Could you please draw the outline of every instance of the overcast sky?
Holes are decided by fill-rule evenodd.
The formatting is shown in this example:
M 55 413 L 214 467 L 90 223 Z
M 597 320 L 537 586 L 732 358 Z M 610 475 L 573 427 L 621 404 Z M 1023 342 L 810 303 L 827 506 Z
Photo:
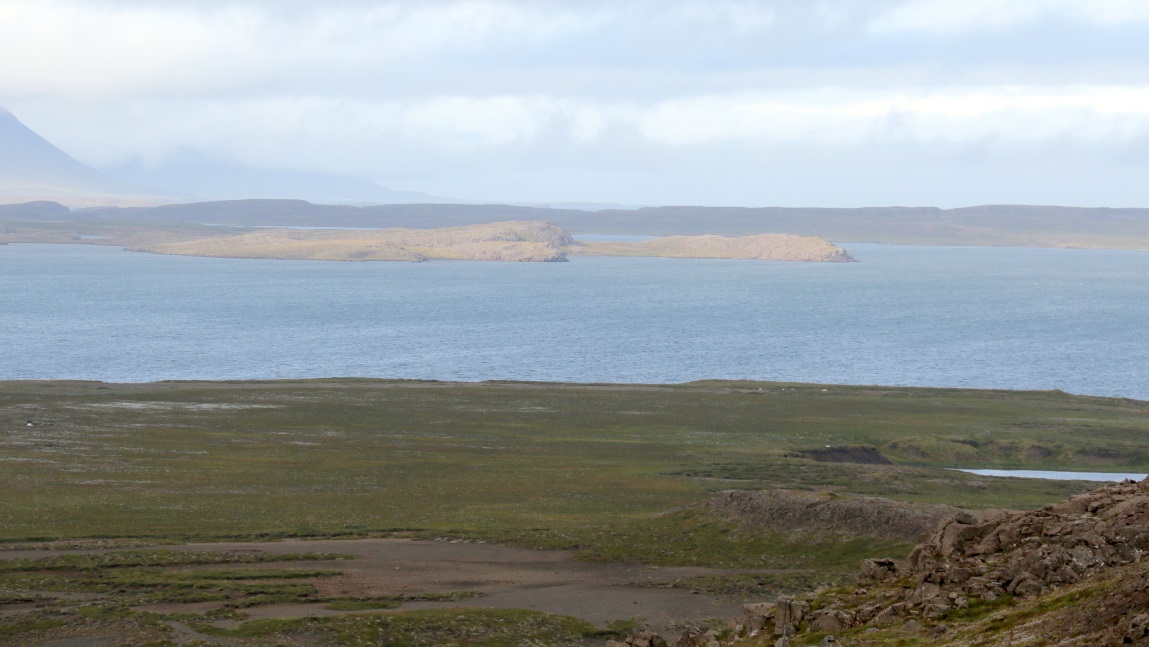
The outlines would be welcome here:
M 0 0 L 0 102 L 38 132 L 86 163 L 108 169 L 133 162 L 154 167 L 189 158 L 255 167 L 356 174 L 395 188 L 474 199 L 767 206 L 961 205 L 1019 203 L 1149 207 L 1149 0 L 971 0 L 547 1 L 406 2 L 255 0 Z

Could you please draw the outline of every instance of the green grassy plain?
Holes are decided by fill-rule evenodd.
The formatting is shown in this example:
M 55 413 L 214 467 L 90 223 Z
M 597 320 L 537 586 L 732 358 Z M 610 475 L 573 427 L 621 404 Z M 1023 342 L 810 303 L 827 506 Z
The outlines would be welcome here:
M 192 382 L 131 385 L 84 382 L 5 382 L 0 386 L 0 540 L 90 537 L 208 537 L 409 531 L 468 534 L 531 542 L 566 536 L 571 544 L 586 543 L 589 529 L 622 528 L 730 488 L 818 488 L 975 507 L 1035 507 L 1088 487 L 1080 483 L 991 479 L 940 469 L 948 466 L 1149 471 L 1149 402 L 1047 393 L 725 382 L 660 386 L 570 385 L 492 382 L 463 384 L 372 380 L 315 380 L 265 382 Z M 801 458 L 801 450 L 828 446 L 876 446 L 895 466 L 819 463 Z
M 452 609 L 377 614 L 408 601 L 472 596 L 470 591 L 361 598 L 324 598 L 315 583 L 339 573 L 341 555 L 262 556 L 184 552 L 173 544 L 192 539 L 364 536 L 396 533 L 419 537 L 453 536 L 545 548 L 575 548 L 581 560 L 738 569 L 659 585 L 757 599 L 850 581 L 863 557 L 905 555 L 910 544 L 831 534 L 794 534 L 720 518 L 694 505 L 724 490 L 763 488 L 816 489 L 970 507 L 1036 507 L 1094 487 L 1091 483 L 986 478 L 944 469 L 957 466 L 1149 471 L 1149 403 L 1048 393 L 720 382 L 662 386 L 570 385 L 496 382 L 472 384 L 347 379 L 257 382 L 193 382 L 132 385 L 85 382 L 0 382 L 0 550 L 38 539 L 71 539 L 57 546 L 129 549 L 125 552 L 70 554 L 43 559 L 0 559 L 0 605 L 35 606 L 34 610 L 0 619 L 0 646 L 115 632 L 125 644 L 166 646 L 178 643 L 179 630 L 247 645 L 324 644 L 448 645 L 599 644 L 612 633 L 573 618 L 516 610 Z M 245 609 L 299 602 L 375 615 L 249 620 Z M 893 465 L 816 462 L 804 457 L 828 448 L 876 447 Z M 220 604 L 206 613 L 151 613 L 139 605 L 194 602 Z M 305 568 L 271 568 L 262 561 L 319 561 Z

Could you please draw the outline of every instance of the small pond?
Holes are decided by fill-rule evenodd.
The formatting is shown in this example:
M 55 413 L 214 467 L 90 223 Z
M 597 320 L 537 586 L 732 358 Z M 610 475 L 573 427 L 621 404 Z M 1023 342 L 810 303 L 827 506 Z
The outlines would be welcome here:
M 961 471 L 986 476 L 1046 479 L 1055 480 L 1077 480 L 1119 482 L 1128 479 L 1139 481 L 1145 479 L 1147 475 L 1143 473 L 1078 472 L 1074 471 L 1015 470 L 989 469 L 958 469 Z

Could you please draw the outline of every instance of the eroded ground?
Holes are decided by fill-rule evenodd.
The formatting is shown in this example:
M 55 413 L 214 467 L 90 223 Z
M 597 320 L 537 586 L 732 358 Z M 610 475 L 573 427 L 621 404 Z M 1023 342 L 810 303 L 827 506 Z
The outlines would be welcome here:
M 208 560 L 224 557 L 224 562 L 166 567 L 122 566 L 105 569 L 113 573 L 80 575 L 86 568 L 23 571 L 24 575 L 43 574 L 46 586 L 38 590 L 34 577 L 24 577 L 25 587 L 0 607 L 0 615 L 32 617 L 46 612 L 140 601 L 129 609 L 151 615 L 173 629 L 170 639 L 177 644 L 225 637 L 201 633 L 187 616 L 213 627 L 232 631 L 253 620 L 312 617 L 454 608 L 523 609 L 577 618 L 601 629 L 629 618 L 663 629 L 673 622 L 702 622 L 715 618 L 729 619 L 738 613 L 744 600 L 736 596 L 719 596 L 668 586 L 676 580 L 727 574 L 729 570 L 702 568 L 663 568 L 626 564 L 596 564 L 574 561 L 571 551 L 536 550 L 470 542 L 378 538 L 374 539 L 192 544 L 93 550 L 29 549 L 0 551 L 0 564 L 11 582 L 19 564 L 43 564 L 45 560 L 84 555 L 163 555 L 171 552 L 205 554 Z M 214 596 L 213 575 L 239 587 L 222 599 L 195 601 L 195 591 Z M 227 572 L 219 570 L 229 557 L 237 555 L 284 560 L 228 565 Z M 295 598 L 269 598 L 284 581 L 294 588 Z M 150 596 L 134 597 L 133 586 L 149 579 Z M 66 579 L 89 582 L 72 587 L 89 591 L 60 591 Z M 196 589 L 185 586 L 188 578 L 201 576 Z M 78 634 L 96 638 L 103 628 Z M 373 603 L 395 609 L 370 609 Z M 306 559 L 316 553 L 325 559 Z

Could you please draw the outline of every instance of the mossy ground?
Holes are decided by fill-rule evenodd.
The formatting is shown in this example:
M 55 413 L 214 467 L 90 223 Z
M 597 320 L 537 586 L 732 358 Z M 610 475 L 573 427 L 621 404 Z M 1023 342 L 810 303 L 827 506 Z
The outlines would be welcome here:
M 403 530 L 489 532 L 582 529 L 635 521 L 710 497 L 718 489 L 771 487 L 820 488 L 970 506 L 1037 506 L 1084 489 L 1084 484 L 991 479 L 940 469 L 944 467 L 1009 467 L 1149 470 L 1149 404 L 1048 393 L 794 385 L 726 382 L 644 387 L 492 383 L 450 384 L 347 380 L 296 382 L 112 384 L 8 382 L 0 384 L 0 440 L 4 461 L 0 477 L 0 540 L 46 537 L 168 537 L 324 535 Z M 897 466 L 826 464 L 792 458 L 797 450 L 828 445 L 869 445 L 883 451 Z
M 341 575 L 340 571 L 303 568 L 267 568 L 262 565 L 298 562 L 331 562 L 336 565 L 344 556 L 330 554 L 196 553 L 180 551 L 158 550 L 123 553 L 70 555 L 62 557 L 0 561 L 0 603 L 35 605 L 33 610 L 0 618 L 0 644 L 24 645 L 52 635 L 79 634 L 122 625 L 133 629 L 123 644 L 144 644 L 171 639 L 173 621 L 182 623 L 199 634 L 259 639 L 276 638 L 302 629 L 330 640 L 325 644 L 353 644 L 381 624 L 378 620 L 342 619 L 242 622 L 252 607 L 289 603 L 315 603 L 336 611 L 362 611 L 398 608 L 402 602 L 430 600 L 460 600 L 478 596 L 472 591 L 401 595 L 371 598 L 324 598 L 313 583 L 315 579 Z M 560 637 L 562 630 L 578 635 L 595 633 L 596 629 L 584 623 L 538 614 L 501 615 L 454 609 L 452 614 L 419 613 L 389 622 L 415 635 L 424 624 L 433 635 L 450 638 L 452 630 L 462 636 L 486 627 L 492 631 L 490 645 L 504 644 L 495 639 L 509 630 L 502 624 L 542 636 Z M 155 605 L 218 601 L 206 613 L 162 613 L 140 610 Z M 221 629 L 216 623 L 225 620 L 243 623 L 235 630 Z M 416 641 L 384 644 L 436 644 Z M 28 590 L 40 591 L 40 595 L 27 595 Z M 56 598 L 42 593 L 63 594 Z

